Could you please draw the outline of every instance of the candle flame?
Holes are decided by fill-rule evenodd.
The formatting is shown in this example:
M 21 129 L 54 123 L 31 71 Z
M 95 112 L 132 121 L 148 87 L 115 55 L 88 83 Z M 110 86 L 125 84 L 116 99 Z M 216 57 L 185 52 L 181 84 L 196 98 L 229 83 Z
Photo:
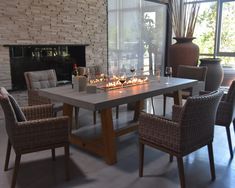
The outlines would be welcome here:
M 123 84 L 124 87 L 128 87 L 137 85 L 144 84 L 148 82 L 148 77 L 142 77 L 140 78 L 136 77 L 130 78 L 126 78 L 123 76 L 119 77 L 115 75 L 113 75 L 113 76 L 105 80 L 104 80 L 101 78 L 95 78 L 97 79 L 90 80 L 90 84 L 96 84 L 101 86 L 99 87 L 103 89 L 107 89 L 109 90 L 121 88 L 122 86 L 121 82 L 118 80 L 122 79 L 126 79 L 126 80 Z

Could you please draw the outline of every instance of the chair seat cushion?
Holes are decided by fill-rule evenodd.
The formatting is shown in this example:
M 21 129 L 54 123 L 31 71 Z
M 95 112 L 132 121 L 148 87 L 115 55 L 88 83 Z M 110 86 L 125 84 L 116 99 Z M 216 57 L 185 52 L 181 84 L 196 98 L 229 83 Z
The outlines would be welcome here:
M 12 107 L 14 111 L 15 116 L 18 122 L 26 121 L 26 118 L 23 112 L 17 102 L 12 95 L 10 95 L 6 89 L 2 87 L 1 89 L 0 87 L 0 96 L 1 96 L 6 99 L 8 100 Z

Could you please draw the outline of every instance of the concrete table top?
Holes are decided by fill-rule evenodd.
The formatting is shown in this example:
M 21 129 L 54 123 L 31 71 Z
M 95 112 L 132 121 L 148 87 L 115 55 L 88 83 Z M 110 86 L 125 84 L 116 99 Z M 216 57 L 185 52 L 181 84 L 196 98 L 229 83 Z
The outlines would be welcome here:
M 176 78 L 170 78 L 170 84 L 165 84 L 167 77 L 161 77 L 160 82 L 157 81 L 155 77 L 151 77 L 147 83 L 113 90 L 105 91 L 101 89 L 97 89 L 97 93 L 87 93 L 86 91 L 80 92 L 74 91 L 70 85 L 60 87 L 48 88 L 39 90 L 39 95 L 58 101 L 83 108 L 91 110 L 99 110 L 105 108 L 110 108 L 119 105 L 123 104 L 137 101 L 154 96 L 160 95 L 166 93 L 184 89 L 186 88 L 195 86 L 198 82 L 196 80 Z

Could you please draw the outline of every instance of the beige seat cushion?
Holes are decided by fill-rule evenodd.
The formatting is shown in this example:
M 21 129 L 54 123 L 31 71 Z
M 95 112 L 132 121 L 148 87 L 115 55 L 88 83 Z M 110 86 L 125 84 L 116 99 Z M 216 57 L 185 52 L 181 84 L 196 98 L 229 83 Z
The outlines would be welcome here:
M 0 87 L 0 96 L 5 97 L 7 100 L 7 97 L 12 107 L 16 118 L 18 122 L 26 121 L 26 118 L 20 107 L 18 103 L 14 98 L 12 95 L 10 95 L 6 89 L 2 87 L 1 89 Z

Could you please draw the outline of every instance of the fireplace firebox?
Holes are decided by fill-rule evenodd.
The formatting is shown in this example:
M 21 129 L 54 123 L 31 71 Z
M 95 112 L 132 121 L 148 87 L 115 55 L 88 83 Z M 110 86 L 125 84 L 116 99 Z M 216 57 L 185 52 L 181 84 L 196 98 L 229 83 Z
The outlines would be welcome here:
M 26 89 L 26 85 L 24 77 L 24 72 L 51 69 L 55 69 L 58 81 L 64 80 L 67 81 L 71 81 L 71 75 L 73 64 L 77 64 L 77 66 L 86 66 L 85 47 L 86 49 L 87 44 L 81 45 L 62 44 L 57 45 L 53 44 L 42 44 L 38 45 L 6 45 L 4 46 L 9 47 L 10 59 L 11 74 L 12 84 L 12 90 L 21 90 Z

